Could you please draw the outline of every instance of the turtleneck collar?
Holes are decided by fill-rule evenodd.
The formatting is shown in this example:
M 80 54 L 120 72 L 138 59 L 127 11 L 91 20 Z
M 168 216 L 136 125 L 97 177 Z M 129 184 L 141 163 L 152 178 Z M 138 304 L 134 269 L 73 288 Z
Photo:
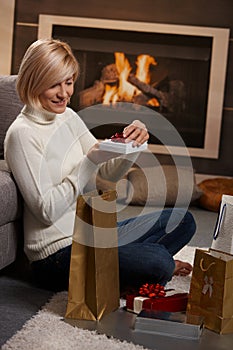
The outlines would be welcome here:
M 31 120 L 39 124 L 50 124 L 54 122 L 56 118 L 57 114 L 48 111 L 42 108 L 40 109 L 36 109 L 31 106 L 27 105 L 25 105 L 22 110 L 22 114 L 24 115 Z

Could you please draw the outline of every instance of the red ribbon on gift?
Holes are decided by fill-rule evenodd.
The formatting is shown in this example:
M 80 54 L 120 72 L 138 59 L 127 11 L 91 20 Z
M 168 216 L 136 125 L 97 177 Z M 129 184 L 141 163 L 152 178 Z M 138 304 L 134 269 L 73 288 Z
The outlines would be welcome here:
M 112 140 L 110 141 L 117 142 L 125 143 L 125 139 L 126 139 L 123 135 L 123 133 L 114 133 L 116 134 L 112 135 L 110 139 Z
M 151 283 L 153 284 L 146 283 L 141 286 L 139 290 L 139 295 L 151 298 L 161 297 L 165 297 L 166 293 L 163 286 L 158 283 L 155 284 Z

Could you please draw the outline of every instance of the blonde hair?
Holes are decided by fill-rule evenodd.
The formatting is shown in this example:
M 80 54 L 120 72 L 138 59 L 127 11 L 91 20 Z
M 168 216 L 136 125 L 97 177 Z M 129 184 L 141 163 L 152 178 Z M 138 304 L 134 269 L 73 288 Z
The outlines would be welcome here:
M 66 43 L 59 40 L 51 39 L 41 39 L 31 44 L 31 45 L 27 50 L 22 60 L 18 74 L 17 85 L 17 89 L 19 96 L 23 103 L 39 108 L 41 107 L 39 99 L 40 94 L 52 86 L 65 80 L 72 77 L 76 82 L 79 72 L 79 65 L 69 45 Z

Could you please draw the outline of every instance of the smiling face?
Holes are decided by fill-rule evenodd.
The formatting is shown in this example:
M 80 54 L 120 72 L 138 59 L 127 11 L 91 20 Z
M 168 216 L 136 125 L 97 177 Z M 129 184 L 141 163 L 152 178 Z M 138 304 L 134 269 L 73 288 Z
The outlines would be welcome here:
M 53 113 L 60 114 L 64 112 L 68 103 L 69 103 L 71 97 L 74 91 L 74 81 L 72 77 L 71 77 L 53 86 L 52 86 L 39 95 L 39 100 L 43 108 L 48 111 Z

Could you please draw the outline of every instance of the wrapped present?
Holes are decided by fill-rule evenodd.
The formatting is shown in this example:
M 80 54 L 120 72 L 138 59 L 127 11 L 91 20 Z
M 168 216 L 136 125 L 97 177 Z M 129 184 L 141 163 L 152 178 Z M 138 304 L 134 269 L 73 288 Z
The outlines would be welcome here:
M 107 151 L 115 152 L 123 154 L 138 152 L 145 150 L 148 148 L 148 143 L 146 142 L 139 146 L 134 146 L 134 141 L 131 141 L 126 143 L 126 139 L 123 135 L 123 133 L 117 133 L 113 135 L 112 134 L 111 138 L 100 142 L 99 146 L 100 150 Z
M 126 295 L 126 309 L 133 312 L 137 314 L 143 309 L 147 309 L 165 311 L 171 312 L 186 311 L 187 304 L 188 300 L 188 294 L 178 290 L 164 290 L 164 287 L 157 284 L 153 285 L 146 284 L 140 288 L 138 294 L 132 294 Z

